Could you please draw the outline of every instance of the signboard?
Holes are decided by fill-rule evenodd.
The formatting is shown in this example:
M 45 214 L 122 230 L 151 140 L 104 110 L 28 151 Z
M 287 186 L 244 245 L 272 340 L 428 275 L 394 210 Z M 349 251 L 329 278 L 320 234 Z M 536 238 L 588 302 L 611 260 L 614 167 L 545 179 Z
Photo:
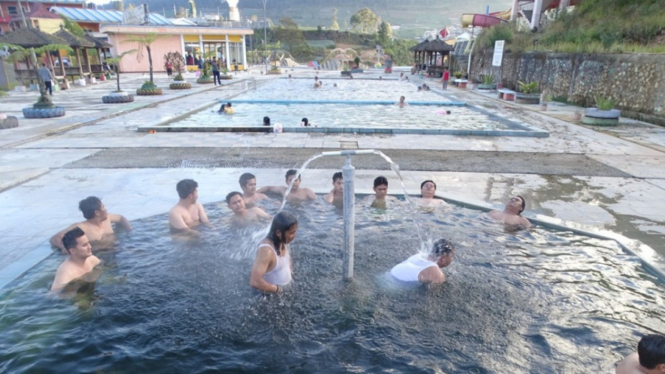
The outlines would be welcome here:
M 497 66 L 497 67 L 502 65 L 502 61 L 504 49 L 505 41 L 503 40 L 499 40 L 495 41 L 494 53 L 492 62 L 492 66 Z
M 125 9 L 123 13 L 123 24 L 132 25 L 143 25 L 149 23 L 149 16 L 147 4 L 142 4 L 130 9 Z

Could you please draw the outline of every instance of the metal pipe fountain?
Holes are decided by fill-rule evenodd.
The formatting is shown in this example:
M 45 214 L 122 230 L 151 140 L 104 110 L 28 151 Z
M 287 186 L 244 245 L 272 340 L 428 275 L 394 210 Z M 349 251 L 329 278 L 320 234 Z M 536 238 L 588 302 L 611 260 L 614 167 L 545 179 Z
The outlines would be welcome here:
M 345 279 L 351 279 L 354 277 L 355 225 L 355 191 L 354 184 L 355 168 L 351 163 L 351 156 L 365 154 L 375 154 L 375 150 L 344 150 L 346 151 L 322 152 L 321 156 L 346 156 L 346 161 L 342 171 L 344 183 L 343 202 L 344 230 L 344 269 L 343 271 Z

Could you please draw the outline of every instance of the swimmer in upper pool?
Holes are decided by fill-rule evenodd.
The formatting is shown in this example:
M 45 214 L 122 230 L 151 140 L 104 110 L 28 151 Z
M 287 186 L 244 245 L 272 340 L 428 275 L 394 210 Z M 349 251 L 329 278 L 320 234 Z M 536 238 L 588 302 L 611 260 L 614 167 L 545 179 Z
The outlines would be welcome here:
M 401 107 L 403 107 L 408 106 L 408 105 L 405 100 L 405 96 L 400 96 L 399 102 L 395 104 Z
M 266 186 L 258 190 L 259 193 L 275 193 L 284 196 L 289 185 L 293 182 L 293 186 L 287 197 L 287 200 L 292 201 L 302 201 L 315 200 L 316 196 L 312 190 L 308 188 L 300 187 L 301 179 L 300 175 L 295 181 L 294 179 L 297 173 L 293 168 L 287 171 L 285 176 L 286 186 Z
M 418 86 L 417 91 L 420 92 L 423 90 L 422 86 Z
M 67 251 L 62 242 L 65 233 L 77 227 L 83 230 L 93 247 L 97 249 L 105 247 L 112 243 L 115 239 L 113 224 L 126 230 L 131 230 L 132 227 L 128 220 L 122 215 L 108 213 L 105 206 L 98 197 L 91 196 L 84 199 L 79 202 L 79 209 L 83 214 L 85 221 L 73 224 L 53 236 L 50 240 L 51 245 L 61 250 L 61 253 L 67 254 Z
M 520 226 L 526 228 L 531 226 L 529 220 L 521 216 L 521 214 L 525 208 L 525 201 L 523 197 L 519 196 L 513 197 L 507 202 L 503 211 L 493 210 L 488 213 L 491 218 L 509 225 Z
M 665 336 L 660 334 L 650 334 L 641 338 L 637 347 L 637 352 L 631 354 L 619 363 L 615 372 L 617 374 L 660 374 L 665 373 Z
M 79 279 L 88 282 L 96 280 L 95 274 L 91 274 L 93 270 L 100 262 L 99 258 L 93 255 L 90 242 L 82 229 L 76 227 L 65 233 L 62 239 L 62 244 L 70 257 L 62 263 L 58 268 L 51 288 L 51 292 L 59 292 L 72 281 Z
M 247 208 L 241 192 L 233 191 L 226 196 L 226 200 L 228 207 L 232 210 L 234 214 L 234 218 L 244 221 L 256 221 L 262 219 L 270 219 L 271 217 L 265 211 L 260 208 L 256 207 Z
M 292 268 L 293 268 L 289 245 L 295 238 L 298 225 L 296 217 L 289 213 L 285 212 L 280 212 L 274 217 L 267 237 L 261 241 L 257 249 L 256 257 L 252 268 L 249 282 L 251 287 L 265 293 L 281 293 L 283 287 L 289 284 L 292 279 Z
M 171 230 L 199 234 L 193 228 L 202 224 L 211 228 L 211 225 L 204 208 L 201 203 L 197 202 L 198 196 L 198 183 L 191 179 L 184 179 L 177 183 L 176 189 L 180 199 L 178 203 L 169 211 L 168 220 Z
M 431 180 L 427 180 L 421 183 L 421 196 L 418 202 L 422 206 L 438 207 L 439 206 L 447 206 L 448 204 L 443 200 L 435 197 L 436 189 L 436 184 Z
M 390 274 L 396 279 L 403 282 L 418 282 L 422 284 L 440 284 L 446 282 L 446 277 L 441 269 L 448 266 L 452 263 L 454 257 L 455 251 L 454 245 L 445 239 L 439 239 L 434 244 L 429 254 L 425 254 L 419 253 L 410 257 L 406 260 L 391 269 Z
M 338 87 L 337 83 L 334 83 L 333 87 L 337 88 Z
M 289 74 L 288 77 L 289 80 L 292 80 L 293 79 L 291 74 Z
M 302 118 L 301 123 L 300 125 L 306 127 L 311 127 L 311 123 L 309 122 L 308 118 Z
M 333 182 L 333 188 L 330 193 L 325 195 L 324 200 L 328 203 L 335 205 L 341 205 L 343 202 L 343 186 L 344 188 L 343 180 L 343 176 L 341 171 L 334 173 L 332 178 Z
M 234 114 L 234 111 L 232 107 L 232 103 L 230 102 L 228 102 L 225 109 L 225 113 L 228 114 Z
M 396 198 L 387 194 L 388 190 L 388 181 L 384 176 L 379 176 L 374 180 L 373 185 L 373 189 L 375 193 L 374 199 L 372 203 L 371 202 L 371 207 L 383 209 L 387 208 L 387 202 L 397 202 Z
M 263 121 L 263 126 L 271 126 L 271 121 L 269 117 L 268 116 L 264 116 Z
M 246 207 L 250 208 L 255 206 L 256 202 L 266 199 L 268 197 L 264 194 L 257 192 L 257 183 L 256 178 L 253 174 L 249 173 L 243 173 L 239 179 L 239 183 L 243 192 L 243 198 L 245 202 Z

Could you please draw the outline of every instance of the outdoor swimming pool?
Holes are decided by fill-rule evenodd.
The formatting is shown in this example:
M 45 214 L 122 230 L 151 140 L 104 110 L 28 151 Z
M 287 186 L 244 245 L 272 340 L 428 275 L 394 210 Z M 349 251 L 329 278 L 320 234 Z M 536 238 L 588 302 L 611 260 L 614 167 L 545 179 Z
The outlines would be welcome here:
M 565 373 L 611 372 L 622 355 L 614 351 L 616 345 L 637 332 L 664 330 L 665 313 L 658 304 L 665 294 L 657 279 L 643 270 L 638 259 L 622 252 L 614 242 L 540 228 L 527 232 L 510 233 L 480 212 L 459 207 L 444 212 L 415 214 L 428 238 L 447 237 L 457 245 L 456 259 L 446 271 L 449 281 L 438 289 L 396 287 L 385 275 L 390 268 L 417 251 L 419 245 L 410 210 L 400 206 L 385 211 L 370 209 L 359 203 L 356 220 L 356 279 L 350 285 L 342 281 L 342 212 L 319 201 L 286 208 L 299 218 L 298 236 L 292 245 L 294 284 L 281 296 L 261 296 L 247 285 L 258 233 L 264 226 L 236 229 L 229 223 L 229 210 L 222 202 L 205 206 L 218 230 L 205 232 L 198 240 L 184 242 L 170 237 L 165 214 L 134 222 L 134 231 L 120 235 L 116 247 L 99 255 L 105 261 L 100 279 L 74 300 L 50 297 L 46 290 L 62 257 L 54 255 L 3 292 L 0 301 L 0 372 L 17 373 L 39 372 L 200 373 L 224 372 L 275 373 L 319 372 Z M 264 206 L 274 215 L 278 205 L 269 201 Z

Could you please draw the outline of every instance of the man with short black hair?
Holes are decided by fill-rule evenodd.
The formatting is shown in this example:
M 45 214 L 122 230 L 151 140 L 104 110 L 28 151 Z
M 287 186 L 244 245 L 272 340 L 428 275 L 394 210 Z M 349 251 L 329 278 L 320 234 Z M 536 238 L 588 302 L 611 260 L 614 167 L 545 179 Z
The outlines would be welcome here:
M 253 220 L 266 219 L 270 219 L 271 217 L 265 211 L 260 208 L 256 207 L 247 208 L 241 192 L 233 191 L 226 196 L 226 201 L 228 206 L 233 212 L 235 218 L 245 221 Z
M 342 172 L 337 172 L 333 174 L 332 180 L 333 188 L 329 194 L 325 195 L 324 200 L 329 203 L 335 205 L 341 205 L 343 202 L 343 186 L 344 188 L 343 180 L 343 176 Z
M 168 222 L 172 230 L 181 231 L 191 233 L 198 233 L 191 228 L 202 224 L 212 226 L 202 205 L 197 201 L 198 197 L 198 183 L 190 178 L 179 181 L 176 187 L 180 200 L 169 212 Z
M 92 196 L 85 198 L 79 202 L 79 209 L 82 211 L 85 221 L 71 225 L 53 236 L 50 240 L 52 246 L 60 249 L 63 254 L 68 254 L 62 243 L 63 236 L 69 231 L 76 227 L 78 227 L 83 230 L 95 249 L 101 248 L 110 244 L 115 240 L 113 223 L 127 230 L 132 230 L 131 223 L 122 215 L 108 213 L 104 205 L 98 197 Z
M 430 253 L 426 255 L 421 253 L 414 255 L 391 269 L 390 274 L 396 279 L 403 282 L 418 282 L 422 284 L 438 284 L 446 282 L 446 276 L 440 269 L 449 266 L 452 262 L 455 253 L 455 249 L 452 243 L 445 239 L 439 239 L 434 243 Z
M 519 226 L 526 228 L 531 226 L 529 220 L 521 216 L 521 214 L 525 208 L 525 199 L 520 196 L 514 196 L 507 202 L 503 211 L 493 210 L 488 213 L 490 217 L 495 220 L 500 221 L 508 225 Z
M 41 67 L 38 70 L 39 77 L 44 81 L 45 89 L 45 91 L 48 90 L 50 96 L 52 96 L 52 86 L 53 76 L 50 70 L 47 68 L 45 63 L 41 63 Z
M 293 202 L 296 201 L 302 201 L 315 200 L 316 196 L 312 190 L 308 188 L 300 187 L 301 179 L 300 175 L 295 181 L 294 179 L 298 172 L 294 169 L 291 169 L 287 171 L 285 176 L 286 186 L 266 186 L 258 190 L 259 193 L 272 193 L 279 194 L 283 196 L 285 195 L 289 185 L 293 182 L 293 186 L 286 199 Z
M 384 176 L 380 176 L 374 179 L 373 185 L 373 189 L 375 193 L 374 199 L 371 205 L 372 207 L 384 209 L 387 207 L 387 201 L 396 202 L 397 200 L 394 196 L 387 195 L 388 187 L 388 181 Z
M 249 208 L 255 206 L 256 202 L 268 198 L 265 194 L 257 192 L 257 183 L 256 178 L 253 174 L 249 173 L 245 173 L 240 176 L 239 181 L 240 186 L 243 192 L 242 196 L 245 202 L 245 206 Z
M 62 243 L 70 257 L 62 263 L 58 268 L 51 289 L 52 292 L 59 292 L 68 284 L 77 279 L 81 279 L 89 282 L 95 279 L 85 277 L 101 262 L 96 256 L 92 255 L 91 247 L 90 243 L 83 230 L 75 226 L 73 229 L 68 231 L 63 235 Z
M 616 374 L 661 374 L 665 373 L 665 336 L 660 334 L 645 335 L 639 342 L 636 353 L 632 353 L 619 363 L 616 369 Z

